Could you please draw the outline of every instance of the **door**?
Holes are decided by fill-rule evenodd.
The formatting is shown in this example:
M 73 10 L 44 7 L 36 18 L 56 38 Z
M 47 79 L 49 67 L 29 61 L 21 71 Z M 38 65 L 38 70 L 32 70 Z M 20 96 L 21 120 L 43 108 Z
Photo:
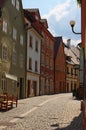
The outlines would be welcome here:
M 34 96 L 37 96 L 37 82 L 35 81 L 33 81 L 33 84 Z
M 30 80 L 28 80 L 27 91 L 27 97 L 31 96 L 30 95 Z

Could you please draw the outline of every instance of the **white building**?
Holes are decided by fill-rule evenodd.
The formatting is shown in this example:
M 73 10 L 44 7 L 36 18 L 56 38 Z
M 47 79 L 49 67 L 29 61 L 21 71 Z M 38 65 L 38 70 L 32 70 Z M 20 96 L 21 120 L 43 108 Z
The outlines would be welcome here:
M 41 37 L 39 33 L 33 28 L 29 29 L 28 28 L 27 35 L 27 74 L 26 78 L 27 82 L 27 97 L 30 96 L 35 96 L 39 95 L 39 86 L 40 70 L 40 57 L 41 41 Z

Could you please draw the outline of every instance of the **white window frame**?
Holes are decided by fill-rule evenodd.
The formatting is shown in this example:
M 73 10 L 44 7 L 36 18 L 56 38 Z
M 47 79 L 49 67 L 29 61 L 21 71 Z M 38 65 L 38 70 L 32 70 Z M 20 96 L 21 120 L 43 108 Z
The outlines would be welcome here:
M 19 10 L 19 0 L 16 0 L 16 9 Z
M 12 64 L 16 65 L 17 59 L 16 52 L 13 52 L 12 55 Z
M 4 19 L 3 21 L 3 30 L 6 34 L 7 32 L 7 23 Z
M 23 45 L 23 35 L 20 35 L 20 45 Z
M 13 95 L 16 91 L 16 82 L 14 81 L 12 81 L 12 86 L 11 91 Z
M 7 47 L 6 46 L 2 46 L 2 58 L 3 60 L 7 60 Z
M 20 54 L 20 68 L 23 68 L 24 66 L 24 58 L 23 54 Z
M 16 2 L 15 4 L 16 0 L 12 0 L 12 5 L 15 6 Z
M 5 74 L 2 74 L 2 90 L 5 91 L 6 91 L 7 87 L 6 86 L 6 79 Z
M 13 39 L 16 40 L 17 38 L 17 31 L 13 26 Z

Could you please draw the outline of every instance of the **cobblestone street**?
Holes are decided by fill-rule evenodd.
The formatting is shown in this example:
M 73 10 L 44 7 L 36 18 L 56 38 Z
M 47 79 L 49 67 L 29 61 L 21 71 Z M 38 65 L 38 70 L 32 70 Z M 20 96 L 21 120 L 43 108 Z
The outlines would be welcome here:
M 67 93 L 69 94 L 62 94 L 50 95 L 34 97 L 26 99 L 20 100 L 18 101 L 18 105 L 17 109 L 16 107 L 8 111 L 4 112 L 0 112 L 0 130 L 83 130 L 82 127 L 82 115 L 80 109 L 80 104 L 81 102 L 77 100 L 74 100 L 71 93 Z

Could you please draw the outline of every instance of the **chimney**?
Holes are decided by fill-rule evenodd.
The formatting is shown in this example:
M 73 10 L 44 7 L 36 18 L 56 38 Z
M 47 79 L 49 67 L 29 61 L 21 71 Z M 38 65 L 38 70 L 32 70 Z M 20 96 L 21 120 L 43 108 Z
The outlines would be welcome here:
M 67 47 L 70 48 L 71 44 L 71 39 L 68 39 L 67 42 Z

